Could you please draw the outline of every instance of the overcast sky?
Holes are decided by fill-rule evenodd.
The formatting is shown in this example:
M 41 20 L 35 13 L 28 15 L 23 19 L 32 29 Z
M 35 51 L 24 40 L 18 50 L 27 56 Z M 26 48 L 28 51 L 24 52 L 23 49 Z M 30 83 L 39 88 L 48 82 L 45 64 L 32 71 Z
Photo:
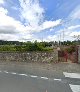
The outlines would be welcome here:
M 73 36 L 76 35 L 80 35 L 80 0 L 0 0 L 0 40 L 23 41 L 36 41 L 34 40 L 40 41 L 44 40 L 45 41 L 54 41 L 63 40 L 64 37 L 64 40 L 74 40 Z

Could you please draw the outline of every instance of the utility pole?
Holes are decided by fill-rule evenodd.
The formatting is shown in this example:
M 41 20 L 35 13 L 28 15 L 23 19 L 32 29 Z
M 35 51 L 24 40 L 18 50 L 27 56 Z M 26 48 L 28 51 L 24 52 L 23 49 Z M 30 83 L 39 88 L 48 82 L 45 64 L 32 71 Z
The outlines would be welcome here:
M 65 34 L 64 33 L 64 29 L 63 32 L 63 47 L 64 45 L 64 38 Z
M 60 34 L 60 47 L 61 45 L 61 32 Z
M 59 43 L 60 39 L 59 38 L 59 34 L 58 37 L 58 47 L 60 44 Z
M 60 47 L 61 45 L 61 32 L 58 36 L 58 41 Z

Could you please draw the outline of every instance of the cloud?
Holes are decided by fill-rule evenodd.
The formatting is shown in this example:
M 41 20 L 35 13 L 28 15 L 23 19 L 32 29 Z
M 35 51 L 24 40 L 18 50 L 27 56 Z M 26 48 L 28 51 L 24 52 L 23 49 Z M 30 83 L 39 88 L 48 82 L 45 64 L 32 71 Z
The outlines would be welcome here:
M 51 28 L 50 31 L 53 31 L 55 29 Z
M 28 30 L 32 32 L 39 32 L 46 29 L 54 27 L 60 24 L 61 20 L 61 19 L 53 21 L 49 21 L 45 20 L 45 22 L 43 22 L 44 18 L 44 14 L 45 12 L 44 8 L 41 7 L 39 1 L 40 0 L 34 0 L 34 3 L 33 0 L 19 0 L 20 5 L 21 9 L 20 7 L 21 17 L 21 19 L 25 20 L 25 24 L 27 29 Z
M 49 35 L 44 39 L 42 40 L 50 42 L 51 41 L 64 41 L 62 40 L 67 41 L 68 40 L 73 41 L 74 39 L 74 37 L 73 37 L 75 33 L 78 34 L 78 31 L 77 33 L 75 32 L 71 33 L 73 34 L 65 35 L 67 34 L 66 32 L 63 39 L 63 33 L 59 34 L 58 33 L 54 35 Z
M 38 27 L 39 23 L 43 20 L 43 16 L 44 10 L 41 6 L 40 7 L 39 0 L 34 0 L 34 3 L 33 0 L 19 0 L 21 8 L 20 9 L 21 14 L 21 18 L 25 20 L 26 22 L 27 23 L 32 26 L 35 27 L 37 25 Z
M 61 41 L 66 40 L 64 41 L 69 40 L 71 41 L 74 40 L 74 37 L 72 36 L 76 35 L 76 36 L 80 35 L 80 32 L 75 30 L 76 29 L 80 27 L 80 25 L 76 25 L 72 26 L 72 25 L 68 27 L 66 27 L 57 31 L 55 35 L 48 37 L 53 39 L 55 36 L 56 41 L 61 40 Z
M 5 9 L 2 7 L 0 7 L 0 15 L 2 15 L 3 13 L 3 15 L 8 13 L 7 9 Z
M 22 40 L 20 39 L 24 37 L 25 34 L 27 38 L 29 37 L 30 39 L 30 37 L 26 35 L 29 35 L 30 34 L 28 30 L 27 32 L 27 29 L 20 21 L 16 20 L 13 18 L 7 15 L 8 12 L 7 9 L 0 7 L 0 39 L 9 40 Z
M 12 6 L 11 8 L 15 10 L 18 10 L 18 7 Z
M 70 40 L 71 41 L 76 39 L 73 36 L 76 35 L 76 36 L 80 35 L 80 31 L 77 30 L 77 28 L 79 29 L 80 28 L 80 22 L 78 20 L 80 19 L 80 5 L 78 6 L 75 9 L 73 9 L 73 11 L 69 14 L 69 16 L 65 19 L 64 20 L 60 20 L 60 23 L 59 20 L 55 20 L 58 21 L 59 24 L 57 24 L 57 26 L 61 24 L 61 26 L 58 29 L 58 30 L 57 29 L 54 35 L 50 35 L 48 34 L 48 36 L 44 39 L 45 41 L 58 41 L 61 40 L 62 42 L 63 40 Z M 50 28 L 50 24 L 48 24 L 50 22 L 48 21 L 48 23 L 45 23 L 44 27 L 45 26 L 45 30 L 46 28 Z M 53 28 L 50 29 L 51 32 Z M 55 26 L 53 26 L 54 28 Z M 55 22 L 55 21 L 54 21 Z M 56 23 L 55 23 L 56 24 Z M 47 26 L 47 27 L 46 27 Z
M 60 38 L 59 34 L 54 34 L 56 35 L 48 35 L 45 39 L 44 37 L 43 41 L 51 42 L 49 41 L 63 41 L 63 39 L 60 39 Z
M 18 39 L 20 38 L 16 35 L 10 34 L 0 34 L 0 40 L 4 40 L 13 41 L 20 41 Z
M 74 40 L 73 36 L 76 35 L 80 35 L 80 32 L 78 31 L 80 27 L 80 21 L 79 23 L 80 15 L 80 4 L 79 6 L 75 6 L 77 7 L 73 9 L 72 12 L 70 12 L 69 16 L 63 20 L 62 24 L 63 28 L 62 26 L 59 30 L 56 31 L 56 35 L 62 35 L 61 36 L 61 41 L 63 38 L 63 33 L 64 35 L 64 40 L 72 40 L 70 41 Z M 77 31 L 77 29 L 78 29 L 78 30 Z M 57 37 L 58 37 L 59 36 L 57 36 Z
M 54 21 L 46 21 L 42 23 L 42 24 L 38 26 L 34 26 L 34 27 L 29 25 L 25 27 L 27 31 L 28 30 L 30 33 L 39 32 L 40 32 L 47 29 L 53 28 L 61 24 L 61 19 Z
M 45 29 L 51 28 L 57 26 L 61 24 L 61 19 L 54 21 L 46 21 L 42 24 L 42 28 Z
M 8 11 L 5 9 L 1 7 L 0 10 L 0 28 L 4 30 L 5 29 L 6 32 L 8 28 L 10 31 L 12 27 L 12 30 L 15 29 L 15 31 L 19 31 L 19 32 L 23 30 L 24 32 L 24 27 L 25 29 L 24 25 L 21 25 L 23 24 L 19 21 L 18 21 L 11 17 L 7 15 Z M 3 28 L 3 27 L 4 27 L 5 28 Z M 7 29 L 6 30 L 6 28 L 7 28 Z
M 73 32 L 69 35 L 71 36 L 75 36 L 73 35 L 77 36 L 80 35 L 80 32 Z
M 73 19 L 80 19 L 80 5 L 78 6 L 71 12 L 70 17 Z
M 31 34 L 24 34 L 18 39 L 22 41 L 32 40 L 33 39 L 33 35 Z
M 7 14 L 9 13 L 8 10 L 2 7 L 0 7 L 0 39 L 13 40 L 25 41 L 30 40 L 32 41 L 35 40 L 41 41 L 41 39 L 40 39 L 36 36 L 32 35 L 36 32 L 38 32 L 48 29 L 52 29 L 57 26 L 60 25 L 62 20 L 60 19 L 52 21 L 44 20 L 44 15 L 45 11 L 44 8 L 42 8 L 39 2 L 39 0 L 34 0 L 34 3 L 33 0 L 19 0 L 20 6 L 20 8 L 18 8 L 19 10 L 20 9 L 21 14 L 22 15 L 20 15 L 23 20 L 25 20 L 25 25 L 22 20 L 22 22 L 21 22 L 17 20 L 12 17 L 11 17 Z M 57 39 L 57 36 L 55 36 L 49 35 L 46 39 L 50 41 L 51 40 Z M 18 9 L 15 7 L 12 7 L 12 8 L 17 10 Z
M 35 32 L 41 31 L 46 29 L 49 28 L 53 27 L 60 24 L 60 20 L 52 21 L 47 21 L 43 22 L 40 26 L 33 27 L 29 25 L 30 26 L 25 26 L 19 21 L 18 21 L 11 17 L 7 15 L 8 13 L 7 9 L 1 7 L 0 10 L 0 39 L 5 40 L 14 40 L 18 41 L 16 40 L 21 41 L 35 41 L 36 40 L 40 42 L 42 40 L 38 38 L 33 35 L 32 32 L 34 33 Z M 49 37 L 48 38 L 47 40 L 53 39 Z M 48 27 L 46 26 L 49 25 Z M 1 17 L 2 16 L 4 17 Z
M 17 33 L 16 28 L 13 26 L 0 26 L 0 35 L 1 33 L 8 34 L 13 34 Z
M 75 29 L 80 27 L 80 25 L 76 25 L 68 27 L 69 30 Z
M 0 4 L 4 4 L 4 0 L 0 0 Z
M 58 35 L 49 35 L 47 38 L 47 40 L 52 41 L 58 41 L 57 36 Z
M 28 30 L 31 30 L 31 32 L 38 32 L 48 29 L 53 28 L 61 24 L 61 19 L 54 21 L 46 21 L 44 22 L 39 26 L 34 27 L 30 26 L 26 26 L 27 31 Z

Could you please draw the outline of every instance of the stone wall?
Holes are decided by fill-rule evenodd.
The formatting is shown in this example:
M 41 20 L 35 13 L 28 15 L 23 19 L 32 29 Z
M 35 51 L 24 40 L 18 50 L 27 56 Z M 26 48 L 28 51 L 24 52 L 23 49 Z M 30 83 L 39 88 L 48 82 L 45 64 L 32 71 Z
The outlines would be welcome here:
M 3 61 L 7 62 L 8 61 L 13 61 L 20 62 L 18 61 L 23 62 L 47 62 L 45 63 L 52 62 L 57 62 L 58 60 L 58 52 L 56 51 L 52 52 L 0 52 L 0 61 L 2 61 L 3 63 Z

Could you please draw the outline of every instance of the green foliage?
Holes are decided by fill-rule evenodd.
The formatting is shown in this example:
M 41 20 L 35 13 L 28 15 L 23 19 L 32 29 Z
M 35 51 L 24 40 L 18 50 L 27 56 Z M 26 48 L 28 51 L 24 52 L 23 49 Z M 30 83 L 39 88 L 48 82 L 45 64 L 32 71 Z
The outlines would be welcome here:
M 71 53 L 75 51 L 74 45 L 80 44 L 80 40 L 76 41 L 68 41 L 60 42 L 59 40 L 59 44 L 57 41 L 45 42 L 36 42 L 38 41 L 33 42 L 27 41 L 29 42 L 25 42 L 13 41 L 4 41 L 0 40 L 0 51 L 23 51 L 21 52 L 28 51 L 53 51 L 53 48 L 50 46 L 54 45 L 55 46 L 60 45 L 62 47 L 63 46 L 67 47 L 65 46 L 73 46 L 66 49 L 67 51 L 67 52 Z
M 40 43 L 36 41 L 33 43 L 29 42 L 27 43 L 25 48 L 27 52 L 28 51 L 47 51 L 52 50 L 45 47 L 45 43 L 44 42 L 40 42 Z
M 27 51 L 49 51 L 54 50 L 50 47 L 47 47 L 45 42 L 39 42 L 35 41 L 34 43 L 30 42 L 27 42 L 23 45 L 1 45 L 0 47 L 0 51 L 18 51 L 22 52 Z
M 62 41 L 57 42 L 57 41 L 44 42 L 40 42 L 41 45 L 42 43 L 43 47 L 49 47 L 53 45 L 55 46 L 60 45 L 70 46 L 71 45 L 80 45 L 80 40 L 75 41 L 77 40 L 71 41 L 67 41 L 69 40 L 65 41 L 62 42 Z M 15 45 L 19 46 L 26 45 L 28 43 L 32 43 L 33 45 L 33 43 L 29 41 L 27 42 L 12 41 L 8 41 L 0 40 L 0 45 Z M 36 42 L 38 43 L 39 42 L 35 41 Z M 53 40 L 54 40 L 54 39 L 53 38 Z
M 22 46 L 14 46 L 15 50 L 18 51 L 22 51 Z
M 15 51 L 17 50 L 13 47 L 15 46 L 4 45 L 2 46 L 0 46 L 0 51 Z
M 67 48 L 66 49 L 66 50 L 68 53 L 72 53 L 76 51 L 76 47 L 75 46 L 71 46 Z

